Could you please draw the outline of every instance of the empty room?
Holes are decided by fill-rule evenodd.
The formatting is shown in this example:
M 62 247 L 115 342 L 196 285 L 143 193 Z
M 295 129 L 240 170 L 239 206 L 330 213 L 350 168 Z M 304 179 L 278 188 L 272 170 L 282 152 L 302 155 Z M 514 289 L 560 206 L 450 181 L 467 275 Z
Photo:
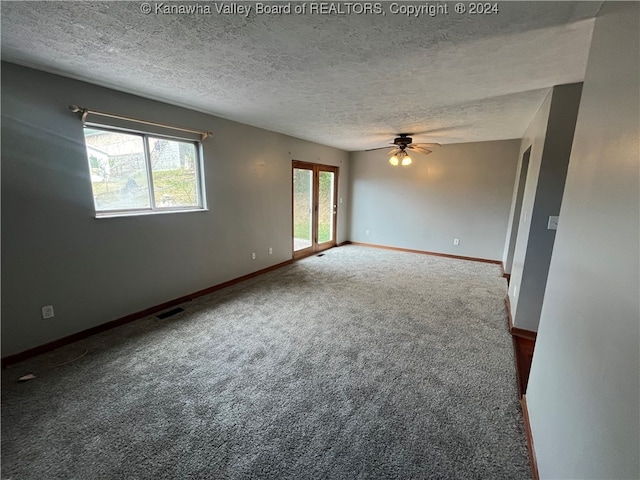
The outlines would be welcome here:
M 635 479 L 640 478 L 640 2 L 258 2 L 2 1 L 1 12 L 1 479 Z

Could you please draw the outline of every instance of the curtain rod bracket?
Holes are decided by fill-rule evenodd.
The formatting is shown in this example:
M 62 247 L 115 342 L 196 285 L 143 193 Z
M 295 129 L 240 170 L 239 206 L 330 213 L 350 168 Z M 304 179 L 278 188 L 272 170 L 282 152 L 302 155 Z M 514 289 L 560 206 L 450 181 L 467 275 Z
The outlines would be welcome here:
M 69 108 L 72 112 L 77 113 L 81 113 L 81 120 L 84 126 L 86 120 L 87 115 L 88 117 L 89 111 L 87 108 L 82 108 L 74 104 L 70 105 L 69 104 Z

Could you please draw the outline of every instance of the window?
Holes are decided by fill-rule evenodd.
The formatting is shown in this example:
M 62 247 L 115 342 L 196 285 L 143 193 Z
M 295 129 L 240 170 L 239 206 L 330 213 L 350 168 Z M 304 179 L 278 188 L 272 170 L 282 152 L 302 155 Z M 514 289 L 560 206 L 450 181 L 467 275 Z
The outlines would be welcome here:
M 97 216 L 110 216 L 192 210 L 205 209 L 201 169 L 201 146 L 199 142 L 128 131 L 113 130 L 100 127 L 86 126 L 84 130 L 95 206 Z

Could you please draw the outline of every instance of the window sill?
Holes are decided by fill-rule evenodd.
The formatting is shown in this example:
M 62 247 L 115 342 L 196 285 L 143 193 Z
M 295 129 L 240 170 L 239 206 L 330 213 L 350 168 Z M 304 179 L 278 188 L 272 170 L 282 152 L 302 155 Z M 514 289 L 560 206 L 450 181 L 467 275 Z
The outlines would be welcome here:
M 99 213 L 96 213 L 94 218 L 99 219 L 124 217 L 147 216 L 170 214 L 201 212 L 206 212 L 210 210 L 207 208 L 187 208 L 183 209 L 163 210 L 156 210 L 148 211 L 150 210 L 138 211 L 123 211 Z

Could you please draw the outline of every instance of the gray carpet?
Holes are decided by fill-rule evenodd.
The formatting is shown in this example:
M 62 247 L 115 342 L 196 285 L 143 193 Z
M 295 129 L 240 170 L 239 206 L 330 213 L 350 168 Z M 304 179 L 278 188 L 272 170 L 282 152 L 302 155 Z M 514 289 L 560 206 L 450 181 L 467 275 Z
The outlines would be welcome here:
M 185 311 L 164 320 L 149 317 L 13 366 L 2 374 L 2 479 L 10 479 L 414 479 L 437 478 L 473 479 L 530 479 L 521 412 L 517 397 L 512 345 L 506 326 L 504 300 L 507 285 L 495 265 L 346 245 L 182 305 Z M 38 378 L 17 384 L 19 376 L 33 371 Z M 55 367 L 84 353 L 89 352 L 75 362 Z

